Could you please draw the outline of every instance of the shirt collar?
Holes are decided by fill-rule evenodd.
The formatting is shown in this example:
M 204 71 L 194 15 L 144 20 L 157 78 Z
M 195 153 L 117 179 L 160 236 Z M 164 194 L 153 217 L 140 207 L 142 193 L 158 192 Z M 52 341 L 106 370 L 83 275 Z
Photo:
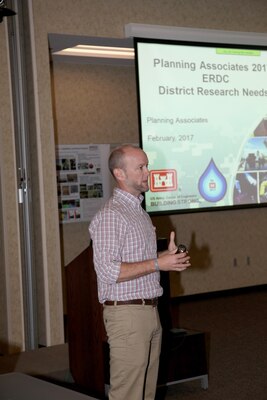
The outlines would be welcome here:
M 134 206 L 140 206 L 144 198 L 145 197 L 141 194 L 137 197 L 133 195 L 130 193 L 118 188 L 115 188 L 113 192 L 113 195 L 115 199 L 118 199 L 124 203 L 128 204 L 130 203 Z

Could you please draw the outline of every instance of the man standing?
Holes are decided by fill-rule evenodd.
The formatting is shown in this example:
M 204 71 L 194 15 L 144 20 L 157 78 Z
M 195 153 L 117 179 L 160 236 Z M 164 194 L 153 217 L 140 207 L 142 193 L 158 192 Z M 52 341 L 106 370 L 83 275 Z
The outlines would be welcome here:
M 94 217 L 89 228 L 93 244 L 94 264 L 97 276 L 98 294 L 99 300 L 103 305 L 103 314 L 110 350 L 110 381 L 109 400 L 154 400 L 155 396 L 161 344 L 162 331 L 157 308 L 158 297 L 162 295 L 163 290 L 160 284 L 160 271 L 181 271 L 190 266 L 190 258 L 186 253 L 176 254 L 177 248 L 174 239 L 174 232 L 170 233 L 169 249 L 158 255 L 155 229 L 150 218 L 141 205 L 143 198 L 142 193 L 148 191 L 148 158 L 142 149 L 129 145 L 124 145 L 111 152 L 109 159 L 109 168 L 117 184 L 113 195 L 105 205 Z

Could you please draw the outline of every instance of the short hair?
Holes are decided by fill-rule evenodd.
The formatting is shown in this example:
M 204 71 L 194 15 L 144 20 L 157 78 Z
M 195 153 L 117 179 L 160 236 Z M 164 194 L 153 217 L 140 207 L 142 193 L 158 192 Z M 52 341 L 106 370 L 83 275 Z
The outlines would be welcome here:
M 115 148 L 110 154 L 108 162 L 108 166 L 111 173 L 114 177 L 114 169 L 117 168 L 124 169 L 124 162 L 126 150 L 132 148 L 138 149 L 139 147 L 129 144 L 125 144 Z

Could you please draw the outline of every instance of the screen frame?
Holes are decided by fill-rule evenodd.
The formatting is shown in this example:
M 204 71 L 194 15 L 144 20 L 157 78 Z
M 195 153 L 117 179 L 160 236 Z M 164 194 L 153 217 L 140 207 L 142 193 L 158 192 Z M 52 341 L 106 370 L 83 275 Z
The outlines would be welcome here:
M 138 43 L 148 43 L 163 44 L 185 46 L 213 48 L 216 47 L 235 49 L 260 50 L 267 51 L 267 36 L 252 34 L 246 45 L 244 39 L 251 34 L 248 34 L 236 33 L 228 42 L 224 36 L 222 31 L 217 31 L 222 34 L 221 40 L 211 41 L 210 33 L 207 29 L 209 40 L 206 41 L 202 38 L 205 37 L 205 30 L 200 30 L 201 34 L 199 40 L 170 38 L 143 37 L 138 35 L 133 37 L 133 42 L 135 53 L 135 62 L 136 84 L 137 97 L 138 119 L 138 126 L 140 146 L 143 150 L 142 120 L 140 95 L 138 55 Z M 219 206 L 211 206 L 196 208 L 185 208 L 166 210 L 160 210 L 152 211 L 147 209 L 146 202 L 146 192 L 144 195 L 143 206 L 150 216 L 154 216 L 169 215 L 208 212 L 212 211 L 213 212 L 227 211 L 262 208 L 267 208 L 267 203 L 256 203 L 238 204 Z M 257 39 L 260 39 L 259 43 L 257 43 Z M 241 37 L 241 41 L 237 39 Z

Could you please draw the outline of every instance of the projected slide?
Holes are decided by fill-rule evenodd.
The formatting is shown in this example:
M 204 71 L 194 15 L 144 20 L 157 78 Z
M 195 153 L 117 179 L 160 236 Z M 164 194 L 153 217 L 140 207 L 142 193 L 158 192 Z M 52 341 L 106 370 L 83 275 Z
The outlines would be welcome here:
M 172 43 L 155 43 L 148 40 L 136 39 L 136 46 L 141 136 L 141 143 L 149 158 L 150 178 L 150 189 L 145 198 L 145 205 L 148 212 L 196 211 L 202 209 L 262 204 L 267 202 L 267 50 L 248 47 L 233 47 Z

